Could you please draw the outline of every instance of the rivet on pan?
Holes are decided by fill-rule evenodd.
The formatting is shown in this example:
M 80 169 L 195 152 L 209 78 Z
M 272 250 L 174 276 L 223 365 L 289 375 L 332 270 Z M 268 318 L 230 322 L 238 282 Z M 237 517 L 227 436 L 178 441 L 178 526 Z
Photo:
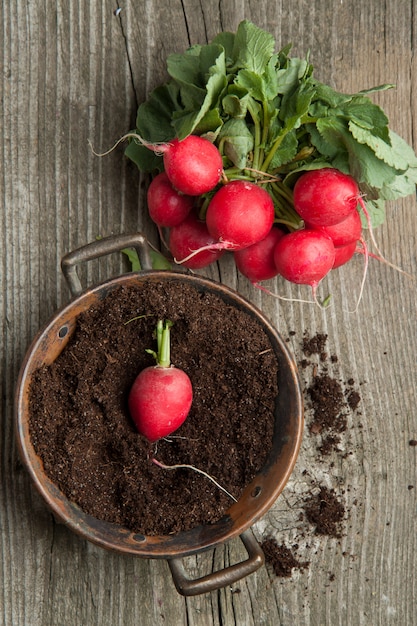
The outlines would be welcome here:
M 58 334 L 59 338 L 63 339 L 67 334 L 68 332 L 68 326 L 62 326 L 59 330 Z
M 251 494 L 251 495 L 253 498 L 257 498 L 260 494 L 262 490 L 262 487 L 260 486 L 256 486 L 253 490 Z

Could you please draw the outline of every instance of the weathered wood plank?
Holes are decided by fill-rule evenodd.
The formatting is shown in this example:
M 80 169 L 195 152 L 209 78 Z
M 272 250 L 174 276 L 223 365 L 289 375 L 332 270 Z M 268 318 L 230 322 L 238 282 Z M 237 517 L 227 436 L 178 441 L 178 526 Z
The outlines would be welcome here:
M 186 600 L 175 592 L 167 564 L 110 554 L 79 539 L 55 521 L 34 492 L 16 454 L 12 418 L 14 384 L 26 347 L 37 330 L 69 296 L 58 265 L 64 253 L 99 236 L 143 228 L 155 244 L 158 236 L 142 211 L 145 185 L 133 165 L 124 160 L 122 146 L 103 159 L 93 155 L 88 140 L 99 151 L 106 149 L 134 124 L 137 106 L 166 76 L 166 55 L 209 40 L 222 29 L 234 30 L 241 19 L 247 18 L 273 33 L 279 46 L 294 42 L 293 55 L 305 55 L 308 49 L 318 77 L 346 93 L 386 82 L 396 83 L 397 88 L 374 96 L 388 114 L 393 128 L 417 149 L 416 62 L 417 3 L 413 0 L 368 3 L 365 11 L 358 0 L 336 3 L 298 0 L 290 3 L 243 0 L 230 2 L 174 1 L 165 6 L 152 0 L 120 3 L 121 13 L 116 17 L 117 2 L 44 2 L 16 3 L 6 0 L 2 4 L 1 59 L 1 257 L 0 288 L 3 325 L 0 373 L 2 388 L 0 531 L 0 624 L 21 626 L 161 624 L 210 626 L 300 624 L 362 625 L 409 624 L 415 623 L 416 571 L 416 450 L 408 441 L 417 438 L 415 395 L 417 335 L 416 293 L 409 279 L 382 263 L 371 262 L 360 310 L 352 315 L 362 276 L 361 258 L 331 276 L 325 286 L 333 294 L 333 306 L 327 312 L 298 303 L 282 302 L 260 293 L 237 274 L 230 258 L 205 273 L 237 289 L 266 312 L 289 341 L 299 360 L 303 357 L 300 347 L 303 331 L 328 333 L 328 349 L 340 359 L 327 367 L 332 374 L 361 383 L 361 416 L 349 416 L 349 429 L 341 441 L 342 452 L 321 458 L 307 429 L 297 466 L 283 495 L 254 529 L 260 539 L 271 533 L 289 546 L 298 542 L 298 552 L 311 566 L 287 579 L 277 579 L 267 567 L 228 589 Z M 391 205 L 387 221 L 376 233 L 386 257 L 416 275 L 416 200 L 410 197 Z M 313 480 L 335 488 L 344 498 L 348 515 L 341 539 L 319 537 L 300 515 L 300 501 Z M 191 577 L 242 559 L 245 553 L 239 540 L 186 560 Z M 84 283 L 93 283 L 122 270 L 121 258 L 114 256 L 81 270 Z M 309 292 L 272 280 L 270 287 L 288 297 L 305 297 Z M 300 374 L 307 382 L 307 369 Z

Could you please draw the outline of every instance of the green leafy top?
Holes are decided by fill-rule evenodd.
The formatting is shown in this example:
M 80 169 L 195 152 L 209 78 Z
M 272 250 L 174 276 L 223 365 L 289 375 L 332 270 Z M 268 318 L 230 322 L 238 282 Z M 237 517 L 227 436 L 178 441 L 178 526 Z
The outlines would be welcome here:
M 369 97 L 370 93 L 394 87 L 387 84 L 353 94 L 342 94 L 316 80 L 308 56 L 304 59 L 290 57 L 290 44 L 277 53 L 273 36 L 244 19 L 235 33 L 221 32 L 210 44 L 193 46 L 181 54 L 170 55 L 167 60 L 168 82 L 154 90 L 137 111 L 136 132 L 149 142 L 166 142 L 175 137 L 182 139 L 191 134 L 203 135 L 217 144 L 223 156 L 226 176 L 256 179 L 266 174 L 279 177 L 280 182 L 269 186 L 275 202 L 277 216 L 287 220 L 291 212 L 291 190 L 299 174 L 306 170 L 329 166 L 335 167 L 355 178 L 365 198 L 374 227 L 385 220 L 384 202 L 415 193 L 417 181 L 417 158 L 412 148 L 389 128 L 387 116 Z M 126 154 L 143 171 L 162 170 L 162 158 L 133 140 L 126 149 Z

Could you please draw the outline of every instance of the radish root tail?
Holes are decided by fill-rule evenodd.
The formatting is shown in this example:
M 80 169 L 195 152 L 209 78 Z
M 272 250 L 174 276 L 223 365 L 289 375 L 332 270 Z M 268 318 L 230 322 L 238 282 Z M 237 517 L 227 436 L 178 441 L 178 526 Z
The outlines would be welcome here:
M 181 259 L 174 258 L 174 262 L 180 265 L 186 262 L 191 259 L 198 254 L 205 251 L 228 250 L 232 250 L 236 247 L 232 243 L 223 241 L 217 243 L 209 244 L 198 249 L 194 250 L 187 256 Z
M 367 245 L 364 239 L 362 237 L 359 241 L 363 248 L 359 251 L 364 254 L 364 269 L 359 294 L 355 308 L 348 313 L 357 313 L 363 294 L 367 275 L 369 260 L 369 253 Z
M 212 482 L 229 497 L 235 502 L 238 500 L 221 485 L 210 475 L 204 471 L 192 465 L 186 464 L 165 465 L 165 464 L 161 462 L 154 458 L 152 458 L 152 462 L 159 467 L 163 469 L 169 470 L 182 469 L 189 469 L 198 473 L 204 476 Z
M 169 145 L 169 143 L 155 143 L 149 142 L 144 139 L 138 134 L 133 132 L 130 132 L 125 134 L 117 140 L 113 146 L 106 151 L 101 153 L 95 151 L 93 147 L 92 142 L 88 139 L 88 143 L 92 151 L 95 156 L 102 157 L 106 156 L 116 149 L 119 144 L 129 138 L 136 140 L 136 142 L 154 151 L 154 153 L 160 156 L 164 153 Z
M 307 300 L 295 298 L 291 298 L 285 297 L 271 291 L 262 285 L 258 282 L 252 282 L 253 286 L 258 289 L 277 299 L 288 302 L 293 302 L 317 305 L 321 308 L 326 308 L 321 305 L 317 300 L 315 291 L 313 288 L 313 294 L 314 300 Z
M 385 258 L 378 245 L 375 238 L 371 222 L 370 216 L 362 196 L 359 196 L 358 201 L 365 217 L 367 222 L 370 238 L 373 245 L 376 251 L 379 256 L 379 260 L 402 274 L 406 275 L 409 278 L 414 280 L 414 276 L 404 270 L 398 266 L 392 263 Z M 364 240 L 361 240 L 362 245 Z

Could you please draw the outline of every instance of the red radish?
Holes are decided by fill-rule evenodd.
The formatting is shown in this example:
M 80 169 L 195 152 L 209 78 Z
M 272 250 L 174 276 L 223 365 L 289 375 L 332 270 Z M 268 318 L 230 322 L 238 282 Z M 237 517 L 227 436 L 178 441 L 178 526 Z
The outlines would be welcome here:
M 316 230 L 304 229 L 285 234 L 277 243 L 274 254 L 275 262 L 279 274 L 289 281 L 298 284 L 306 284 L 312 287 L 314 296 L 318 283 L 332 269 L 335 257 L 334 245 L 331 238 Z
M 168 435 L 180 427 L 187 417 L 191 407 L 193 396 L 192 384 L 187 374 L 182 370 L 170 365 L 170 332 L 171 322 L 160 320 L 157 325 L 157 353 L 147 350 L 155 356 L 156 365 L 145 368 L 136 378 L 130 391 L 128 399 L 128 405 L 131 416 L 139 432 L 151 442 L 155 442 L 159 439 Z
M 193 203 L 193 197 L 179 193 L 173 186 L 165 172 L 161 172 L 150 183 L 147 193 L 147 201 L 149 213 L 152 220 L 160 227 L 172 227 L 177 225 L 182 222 L 192 209 Z
M 380 260 L 400 272 L 408 275 L 405 271 L 388 261 L 381 252 L 375 239 L 370 216 L 357 184 L 351 176 L 331 167 L 308 171 L 300 176 L 295 185 L 293 196 L 295 210 L 310 228 L 325 227 L 336 225 L 354 212 L 358 203 L 366 220 L 371 240 L 379 256 Z M 366 249 L 366 260 L 369 255 Z
M 342 221 L 330 226 L 313 226 L 308 222 L 306 222 L 306 228 L 313 228 L 322 232 L 330 237 L 336 247 L 345 245 L 360 240 L 362 232 L 362 224 L 359 212 L 355 209 L 345 218 Z
M 222 187 L 215 193 L 208 206 L 206 217 L 207 228 L 212 237 L 219 241 L 220 245 L 226 248 L 237 250 L 247 247 L 263 239 L 268 233 L 272 227 L 274 218 L 274 205 L 270 194 L 264 189 L 253 183 L 240 180 L 233 180 Z
M 224 250 L 212 248 L 216 243 L 212 236 L 208 232 L 206 224 L 195 216 L 192 211 L 181 224 L 171 228 L 169 236 L 169 248 L 173 257 L 176 261 L 184 259 L 189 256 L 189 260 L 180 261 L 182 264 L 190 269 L 200 269 L 218 260 L 224 254 Z M 193 252 L 204 248 L 201 252 L 195 253 Z
M 186 264 L 193 260 L 196 255 L 206 251 L 219 251 L 230 250 L 234 251 L 246 248 L 264 239 L 272 228 L 274 219 L 274 206 L 272 198 L 266 190 L 254 183 L 238 180 L 232 180 L 216 191 L 209 203 L 206 214 L 206 221 L 207 229 L 214 242 L 195 249 L 184 257 L 175 256 L 177 263 Z
M 163 152 L 163 160 L 165 172 L 175 188 L 182 193 L 193 196 L 197 196 L 212 190 L 219 183 L 223 169 L 222 157 L 217 147 L 207 139 L 194 135 L 190 135 L 182 140 L 174 139 L 166 144 L 155 146 L 155 151 Z
M 122 136 L 109 150 L 101 154 L 93 151 L 97 156 L 104 156 L 113 151 L 120 142 L 130 138 L 138 142 L 154 152 L 163 156 L 163 162 L 166 173 L 173 185 L 178 191 L 187 195 L 198 196 L 214 189 L 219 182 L 223 172 L 223 164 L 222 157 L 217 147 L 209 140 L 196 135 L 190 135 L 182 140 L 175 138 L 165 143 L 156 143 L 148 142 L 135 132 L 129 132 Z
M 360 196 L 360 192 L 357 183 L 351 176 L 333 168 L 323 168 L 303 173 L 294 186 L 294 205 L 295 209 L 302 219 L 311 226 L 330 226 L 341 221 L 357 208 Z
M 355 241 L 339 246 L 335 246 L 335 258 L 332 269 L 336 269 L 336 268 L 341 266 L 348 262 L 354 255 L 357 249 L 357 241 Z
M 284 235 L 284 231 L 274 226 L 269 232 L 264 239 L 246 248 L 234 252 L 234 257 L 236 265 L 239 271 L 253 283 L 257 283 L 275 277 L 278 273 L 275 263 L 274 256 L 275 247 L 278 242 Z

